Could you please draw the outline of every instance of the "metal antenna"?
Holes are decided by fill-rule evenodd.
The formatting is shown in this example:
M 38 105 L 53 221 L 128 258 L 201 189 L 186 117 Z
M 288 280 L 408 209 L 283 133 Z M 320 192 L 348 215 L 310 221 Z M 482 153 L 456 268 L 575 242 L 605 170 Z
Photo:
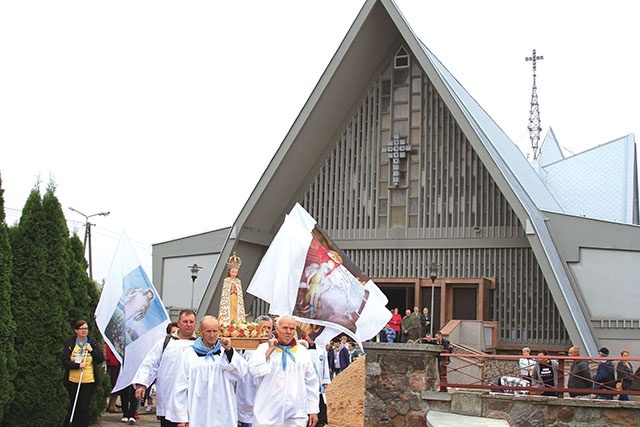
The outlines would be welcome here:
M 537 60 L 544 60 L 543 56 L 536 56 L 536 49 L 533 49 L 532 56 L 524 58 L 527 61 L 532 61 L 533 71 L 533 83 L 530 108 L 529 127 L 528 126 L 534 161 L 538 156 L 538 152 L 541 127 L 540 115 L 537 91 L 536 78 L 536 70 Z

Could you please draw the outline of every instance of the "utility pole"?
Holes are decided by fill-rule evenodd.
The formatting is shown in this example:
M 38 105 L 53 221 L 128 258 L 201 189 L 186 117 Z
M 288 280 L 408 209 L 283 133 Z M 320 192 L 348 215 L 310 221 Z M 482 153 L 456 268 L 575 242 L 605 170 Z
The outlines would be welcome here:
M 532 61 L 533 73 L 533 83 L 530 107 L 529 127 L 528 126 L 534 160 L 537 159 L 538 155 L 539 142 L 541 129 L 541 124 L 536 81 L 536 72 L 537 60 L 544 60 L 543 56 L 536 56 L 536 49 L 533 49 L 532 56 L 525 58 L 525 61 Z
M 108 216 L 111 212 L 101 212 L 89 215 L 85 215 L 85 214 L 77 210 L 72 207 L 69 207 L 70 210 L 79 214 L 85 218 L 85 233 L 83 245 L 83 248 L 86 253 L 88 247 L 88 257 L 89 271 L 90 279 L 93 280 L 92 260 L 91 239 L 91 227 L 93 224 L 88 219 L 95 216 Z

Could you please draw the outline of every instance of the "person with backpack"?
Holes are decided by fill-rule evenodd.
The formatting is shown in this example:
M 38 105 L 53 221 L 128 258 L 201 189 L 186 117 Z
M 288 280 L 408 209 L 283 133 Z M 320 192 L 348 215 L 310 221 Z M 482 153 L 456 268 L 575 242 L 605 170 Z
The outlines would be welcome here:
M 195 339 L 194 334 L 196 323 L 196 313 L 190 309 L 180 311 L 178 322 L 179 328 L 176 336 L 168 335 L 157 343 L 144 358 L 133 379 L 133 383 L 136 387 L 135 395 L 138 400 L 142 400 L 147 389 L 156 380 L 156 415 L 160 422 L 161 427 L 177 427 L 177 423 L 171 422 L 165 418 L 167 411 L 176 408 L 168 408 L 168 403 L 175 390 L 177 374 L 184 351 L 192 347 Z

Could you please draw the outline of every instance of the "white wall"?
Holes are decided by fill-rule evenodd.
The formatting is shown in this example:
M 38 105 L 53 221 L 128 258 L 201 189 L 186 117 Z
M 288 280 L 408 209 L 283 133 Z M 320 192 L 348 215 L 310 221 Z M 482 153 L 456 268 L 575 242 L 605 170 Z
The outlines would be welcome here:
M 194 307 L 198 307 L 200 303 L 214 268 L 219 258 L 219 254 L 201 255 L 164 258 L 162 267 L 163 287 L 162 299 L 165 306 L 183 309 L 184 308 L 191 308 L 192 290 Z M 195 263 L 202 267 L 195 282 L 195 288 L 193 284 L 189 267 Z

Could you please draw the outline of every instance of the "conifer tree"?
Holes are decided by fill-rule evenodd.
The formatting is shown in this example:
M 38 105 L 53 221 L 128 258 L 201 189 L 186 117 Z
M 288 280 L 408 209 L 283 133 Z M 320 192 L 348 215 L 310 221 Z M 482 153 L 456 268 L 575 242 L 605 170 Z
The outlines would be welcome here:
M 68 409 L 68 396 L 62 381 L 64 371 L 60 359 L 64 342 L 73 333 L 67 314 L 72 301 L 68 283 L 70 262 L 68 231 L 62 210 L 54 193 L 55 189 L 51 184 L 42 200 L 37 187 L 31 192 L 24 207 L 16 232 L 10 234 L 14 257 L 14 272 L 12 282 L 12 312 L 18 329 L 25 332 L 16 335 L 15 346 L 20 349 L 20 359 L 16 369 L 15 396 L 4 417 L 3 426 L 24 426 L 26 421 L 32 427 L 63 425 Z
M 5 409 L 13 399 L 14 393 L 13 382 L 16 368 L 16 364 L 14 346 L 15 332 L 16 328 L 11 311 L 11 279 L 13 264 L 13 257 L 9 241 L 8 229 L 5 220 L 4 199 L 3 195 L 2 182 L 0 177 L 0 425 L 4 417 Z

